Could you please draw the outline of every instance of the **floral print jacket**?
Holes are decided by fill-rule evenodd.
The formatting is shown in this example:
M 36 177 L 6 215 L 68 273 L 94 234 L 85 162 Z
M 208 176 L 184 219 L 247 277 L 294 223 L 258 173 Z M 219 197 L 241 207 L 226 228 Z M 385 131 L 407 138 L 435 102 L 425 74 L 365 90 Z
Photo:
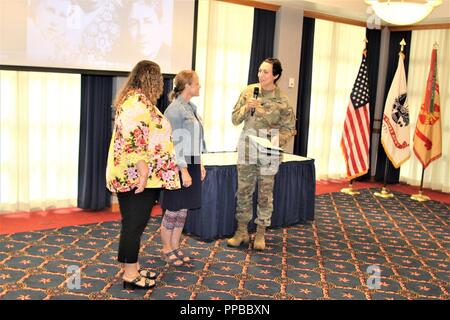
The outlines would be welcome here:
M 113 133 L 109 149 L 106 173 L 107 188 L 113 192 L 127 192 L 137 187 L 139 179 L 136 163 L 141 159 L 149 165 L 149 177 L 145 188 L 162 188 L 171 190 L 180 188 L 180 181 L 175 156 L 171 127 L 169 122 L 157 108 L 142 94 L 137 91 L 131 91 L 117 108 Z

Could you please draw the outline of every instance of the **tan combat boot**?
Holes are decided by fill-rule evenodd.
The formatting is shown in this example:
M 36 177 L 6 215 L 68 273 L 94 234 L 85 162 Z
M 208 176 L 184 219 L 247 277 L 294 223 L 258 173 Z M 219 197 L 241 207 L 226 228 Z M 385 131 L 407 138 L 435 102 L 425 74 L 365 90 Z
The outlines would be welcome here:
M 253 247 L 256 250 L 264 250 L 265 248 L 265 237 L 264 239 L 266 227 L 265 226 L 257 225 L 257 229 Z
M 241 242 L 245 244 L 249 242 L 249 236 L 247 227 L 248 223 L 246 223 L 238 222 L 238 227 L 233 237 L 227 240 L 227 244 L 228 246 L 237 247 L 241 245 Z

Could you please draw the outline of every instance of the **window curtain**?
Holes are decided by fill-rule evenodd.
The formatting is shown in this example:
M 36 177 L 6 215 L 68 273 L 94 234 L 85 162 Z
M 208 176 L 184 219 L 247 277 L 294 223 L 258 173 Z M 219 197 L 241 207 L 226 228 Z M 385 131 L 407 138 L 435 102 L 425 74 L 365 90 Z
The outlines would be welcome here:
M 74 74 L 8 71 L 0 71 L 0 213 L 10 212 L 44 210 L 52 208 L 74 207 L 77 202 L 77 188 L 78 156 L 80 113 L 80 75 Z
M 78 207 L 87 210 L 100 210 L 110 205 L 111 194 L 106 188 L 106 179 L 105 175 L 106 169 L 107 156 L 112 130 L 112 92 L 113 78 L 110 76 L 102 76 L 82 75 L 81 84 L 81 107 L 79 157 L 79 168 L 78 175 L 79 179 L 78 188 Z
M 265 59 L 273 56 L 274 44 L 274 38 L 276 18 L 276 12 L 272 11 L 255 8 L 254 11 L 254 17 L 252 42 L 250 64 L 248 80 L 248 84 L 257 83 L 258 81 L 258 72 L 261 62 Z
M 407 44 L 404 48 L 405 59 L 404 64 L 407 81 L 408 84 L 409 78 L 408 76 L 409 56 L 411 45 L 411 31 L 390 32 L 388 65 L 386 79 L 385 93 L 383 101 L 383 106 L 380 117 L 381 120 L 384 109 L 385 103 L 398 63 L 398 54 L 400 51 L 400 43 L 403 38 Z M 380 134 L 375 179 L 378 181 L 384 181 L 386 164 L 387 164 L 386 179 L 386 184 L 393 184 L 399 182 L 400 169 L 395 169 L 390 160 L 386 161 L 387 157 L 380 141 L 382 136 Z
M 352 87 L 358 72 L 364 46 L 366 28 L 316 19 L 314 34 L 314 56 L 312 70 L 311 101 L 307 151 L 307 156 L 316 159 L 316 179 L 341 178 L 346 176 L 345 161 L 341 151 L 340 144 L 346 112 Z
M 301 56 L 299 76 L 298 100 L 297 109 L 297 121 L 296 126 L 297 134 L 294 138 L 294 154 L 306 157 L 307 153 L 308 137 L 310 114 L 311 90 L 312 72 L 314 48 L 314 41 L 315 19 L 306 17 L 303 20 L 302 42 L 301 51 Z
M 432 49 L 435 42 L 439 45 L 437 52 L 437 67 L 440 95 L 442 138 L 442 157 L 432 162 L 425 171 L 424 180 L 424 187 L 446 192 L 450 192 L 450 163 L 449 159 L 450 153 L 450 78 L 449 74 L 450 66 L 450 29 L 441 29 L 439 30 L 422 30 L 412 31 L 411 42 L 409 74 L 407 88 L 410 112 L 411 130 L 411 158 L 402 165 L 400 172 L 400 181 L 416 186 L 420 185 L 422 170 L 422 165 L 417 159 L 412 149 L 413 145 L 413 137 L 418 115 L 425 93 L 426 82 L 428 77 Z
M 201 0 L 199 5 L 196 59 L 196 71 L 199 75 L 201 87 L 200 96 L 191 100 L 198 106 L 199 113 L 203 118 L 206 144 L 209 152 L 220 151 L 235 151 L 242 126 L 234 126 L 231 121 L 232 112 L 241 92 L 247 84 L 249 71 L 254 9 L 252 7 L 223 2 Z

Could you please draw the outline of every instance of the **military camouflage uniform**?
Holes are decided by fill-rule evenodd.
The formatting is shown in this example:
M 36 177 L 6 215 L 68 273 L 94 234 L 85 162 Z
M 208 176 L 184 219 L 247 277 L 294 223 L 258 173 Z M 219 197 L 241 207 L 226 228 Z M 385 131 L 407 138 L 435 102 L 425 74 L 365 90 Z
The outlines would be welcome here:
M 258 182 L 258 200 L 256 224 L 263 226 L 270 226 L 273 207 L 273 194 L 274 178 L 281 160 L 281 155 L 269 156 L 259 151 L 249 142 L 248 134 L 254 135 L 271 140 L 274 135 L 278 135 L 280 148 L 284 146 L 291 136 L 295 136 L 295 117 L 292 108 L 289 104 L 288 97 L 277 87 L 272 91 L 267 92 L 260 90 L 259 98 L 261 102 L 261 108 L 264 109 L 264 113 L 255 112 L 251 117 L 251 112 L 246 110 L 248 100 L 252 98 L 254 89 L 258 84 L 251 84 L 241 94 L 232 114 L 232 121 L 234 125 L 238 125 L 244 120 L 244 125 L 238 146 L 238 163 L 237 167 L 238 177 L 237 203 L 236 218 L 239 222 L 247 223 L 251 220 L 253 213 L 252 195 Z

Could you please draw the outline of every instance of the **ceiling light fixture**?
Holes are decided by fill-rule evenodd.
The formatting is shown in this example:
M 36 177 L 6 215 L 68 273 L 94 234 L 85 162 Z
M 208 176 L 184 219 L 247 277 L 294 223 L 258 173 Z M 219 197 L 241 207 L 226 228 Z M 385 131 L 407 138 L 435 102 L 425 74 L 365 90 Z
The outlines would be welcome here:
M 364 0 L 367 4 L 371 5 L 376 15 L 383 20 L 391 24 L 398 25 L 410 25 L 419 22 L 428 16 L 434 8 L 442 4 L 442 0 L 370 0 Z

